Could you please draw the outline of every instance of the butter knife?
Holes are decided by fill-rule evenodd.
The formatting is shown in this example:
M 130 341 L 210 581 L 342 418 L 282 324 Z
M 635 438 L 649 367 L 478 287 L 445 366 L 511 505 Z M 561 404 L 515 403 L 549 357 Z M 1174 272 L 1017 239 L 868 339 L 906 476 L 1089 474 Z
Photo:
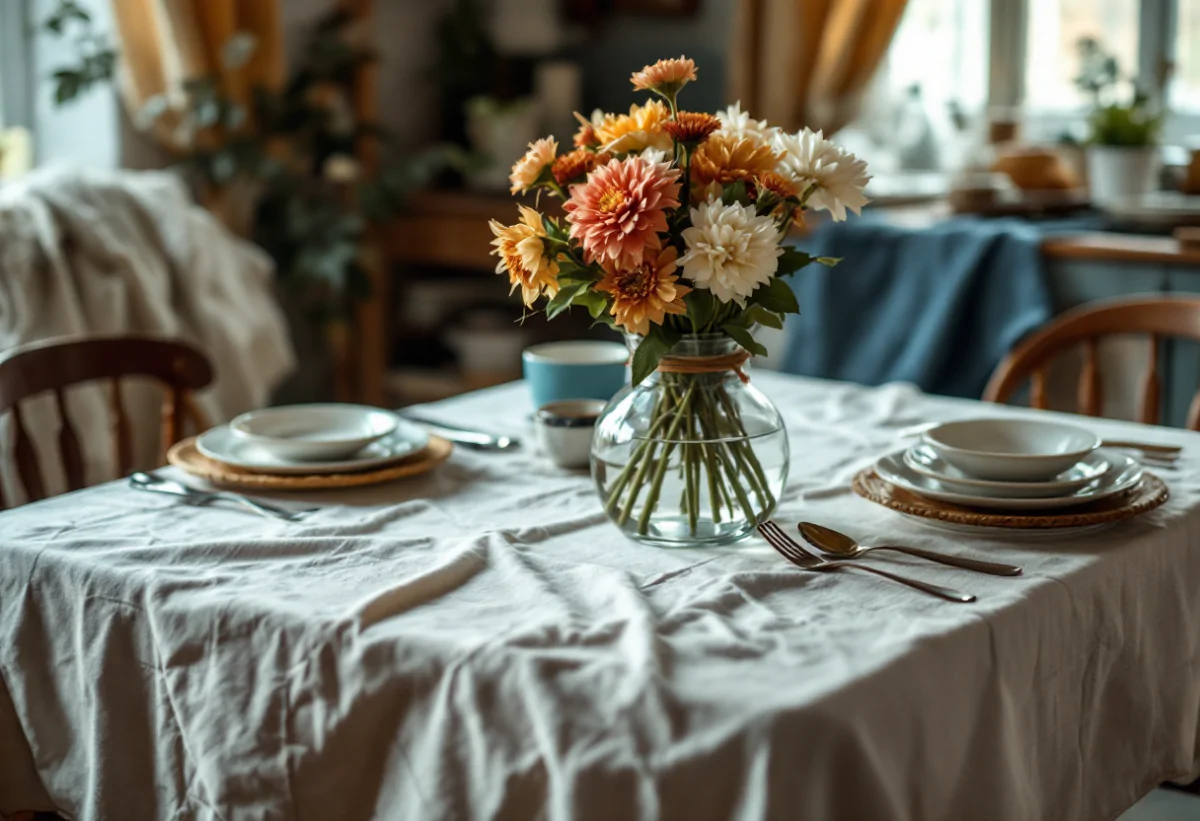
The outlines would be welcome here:
M 487 451 L 502 451 L 520 447 L 520 440 L 511 436 L 493 434 L 461 427 L 444 422 L 434 420 L 401 408 L 395 413 L 408 420 L 426 427 L 443 438 L 472 449 Z

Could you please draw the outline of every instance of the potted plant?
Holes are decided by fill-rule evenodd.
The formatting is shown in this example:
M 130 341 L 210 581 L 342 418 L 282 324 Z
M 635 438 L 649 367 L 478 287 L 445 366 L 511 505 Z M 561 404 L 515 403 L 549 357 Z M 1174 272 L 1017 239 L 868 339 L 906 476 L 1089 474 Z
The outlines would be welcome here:
M 1106 52 L 1098 41 L 1085 37 L 1079 44 L 1081 71 L 1075 84 L 1093 98 L 1093 109 L 1088 118 L 1088 174 L 1093 202 L 1102 204 L 1142 196 L 1155 189 L 1161 160 L 1158 145 L 1163 117 L 1161 112 L 1155 110 L 1146 94 L 1132 81 L 1132 95 L 1126 103 L 1118 92 L 1121 76 L 1117 59 Z

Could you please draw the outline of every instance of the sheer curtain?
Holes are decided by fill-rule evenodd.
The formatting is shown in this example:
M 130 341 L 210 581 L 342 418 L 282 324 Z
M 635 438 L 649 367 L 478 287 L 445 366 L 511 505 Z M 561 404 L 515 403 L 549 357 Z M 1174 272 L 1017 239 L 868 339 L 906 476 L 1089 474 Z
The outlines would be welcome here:
M 827 137 L 855 118 L 864 91 L 889 46 L 906 5 L 906 0 L 743 0 L 738 5 L 738 15 L 730 64 L 731 95 L 756 117 L 791 130 L 804 126 L 824 130 Z

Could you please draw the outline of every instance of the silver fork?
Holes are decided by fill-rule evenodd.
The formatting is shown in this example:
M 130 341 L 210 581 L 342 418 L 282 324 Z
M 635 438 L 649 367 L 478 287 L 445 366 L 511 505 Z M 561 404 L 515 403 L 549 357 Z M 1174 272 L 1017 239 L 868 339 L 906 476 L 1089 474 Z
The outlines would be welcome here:
M 222 491 L 212 492 L 200 490 L 176 481 L 163 478 L 153 473 L 137 471 L 129 475 L 129 483 L 135 489 L 180 497 L 188 504 L 204 505 L 217 500 L 231 501 L 244 506 L 250 510 L 264 516 L 291 522 L 299 522 L 307 513 L 314 512 L 318 508 L 310 508 L 299 510 L 291 510 L 277 507 L 268 503 L 235 493 Z
M 851 561 L 827 561 L 810 552 L 788 536 L 774 521 L 768 521 L 757 525 L 758 531 L 769 544 L 787 560 L 804 570 L 815 572 L 824 572 L 842 569 L 855 569 L 881 576 L 945 600 L 962 603 L 976 602 L 976 597 L 959 591 L 899 575 L 873 567 Z

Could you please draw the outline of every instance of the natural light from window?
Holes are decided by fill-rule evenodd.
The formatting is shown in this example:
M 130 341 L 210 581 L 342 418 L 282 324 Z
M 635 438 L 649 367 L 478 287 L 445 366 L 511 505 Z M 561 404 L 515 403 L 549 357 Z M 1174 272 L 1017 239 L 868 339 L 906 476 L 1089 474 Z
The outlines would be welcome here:
M 955 100 L 967 111 L 980 111 L 986 102 L 987 86 L 987 4 L 976 0 L 910 0 L 894 39 L 884 66 L 887 88 L 900 94 L 913 86 L 919 86 L 926 104 L 941 107 Z
M 1079 70 L 1077 44 L 1081 38 L 1091 37 L 1100 41 L 1106 51 L 1116 56 L 1123 76 L 1129 77 L 1136 73 L 1140 0 L 1037 0 L 1028 4 L 1026 55 L 1025 104 L 1032 110 L 1080 109 L 1090 101 L 1073 84 Z
M 1169 98 L 1171 106 L 1177 110 L 1193 113 L 1200 111 L 1200 0 L 1178 0 L 1176 41 L 1175 46 L 1175 69 Z

